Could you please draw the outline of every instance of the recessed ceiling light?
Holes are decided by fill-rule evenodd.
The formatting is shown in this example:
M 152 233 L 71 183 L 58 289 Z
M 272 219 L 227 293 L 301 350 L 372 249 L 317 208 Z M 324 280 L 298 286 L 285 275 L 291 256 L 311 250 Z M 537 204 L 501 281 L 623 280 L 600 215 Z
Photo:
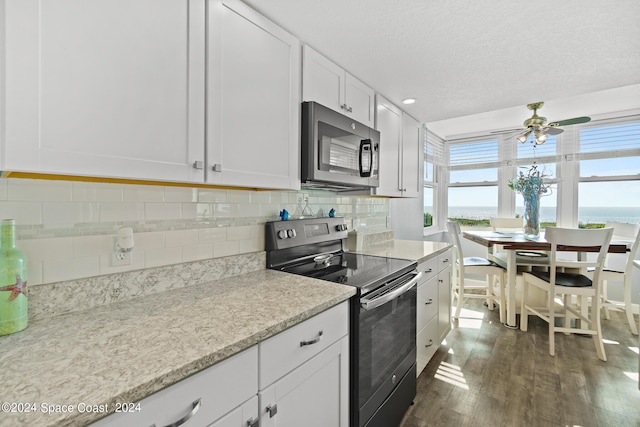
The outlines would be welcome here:
M 407 98 L 403 100 L 402 99 L 402 103 L 407 105 L 412 104 L 416 102 L 416 99 L 414 98 Z

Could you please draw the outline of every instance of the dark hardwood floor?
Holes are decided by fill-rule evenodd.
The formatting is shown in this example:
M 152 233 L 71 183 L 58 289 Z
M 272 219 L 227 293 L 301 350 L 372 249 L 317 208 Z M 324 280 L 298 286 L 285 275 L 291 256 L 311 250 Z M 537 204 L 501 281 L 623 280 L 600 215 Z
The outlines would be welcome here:
M 611 320 L 602 320 L 607 362 L 600 361 L 597 357 L 592 337 L 556 334 L 556 357 L 548 355 L 548 331 L 546 323 L 534 316 L 530 316 L 528 332 L 509 329 L 500 324 L 497 310 L 489 311 L 480 300 L 466 300 L 460 321 L 454 321 L 453 329 L 418 379 L 416 399 L 405 415 L 400 427 L 451 426 L 640 426 L 640 391 L 638 387 L 638 336 L 632 335 L 621 312 L 611 312 Z

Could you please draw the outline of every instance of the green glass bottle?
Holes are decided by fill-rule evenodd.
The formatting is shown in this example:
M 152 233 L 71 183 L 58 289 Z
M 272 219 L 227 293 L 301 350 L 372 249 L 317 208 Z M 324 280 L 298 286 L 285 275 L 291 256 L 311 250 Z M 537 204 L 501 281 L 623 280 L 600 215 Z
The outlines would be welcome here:
M 15 219 L 3 219 L 0 224 L 0 336 L 11 334 L 25 329 L 28 324 L 27 291 L 27 261 L 25 255 L 15 246 Z

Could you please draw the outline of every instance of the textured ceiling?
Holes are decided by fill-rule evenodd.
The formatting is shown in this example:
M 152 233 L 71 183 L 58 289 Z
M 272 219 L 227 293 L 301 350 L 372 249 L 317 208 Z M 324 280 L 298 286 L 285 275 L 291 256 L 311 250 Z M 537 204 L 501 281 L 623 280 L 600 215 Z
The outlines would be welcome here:
M 568 98 L 593 92 L 640 84 L 640 0 L 546 0 L 528 1 L 480 0 L 244 0 L 250 5 L 346 69 L 396 104 L 406 97 L 418 98 L 417 104 L 402 107 L 420 120 L 427 123 L 511 108 L 520 108 L 521 116 L 513 126 L 517 127 L 530 115 L 526 103 Z M 587 104 L 580 115 L 592 115 Z M 567 117 L 547 117 L 560 120 Z

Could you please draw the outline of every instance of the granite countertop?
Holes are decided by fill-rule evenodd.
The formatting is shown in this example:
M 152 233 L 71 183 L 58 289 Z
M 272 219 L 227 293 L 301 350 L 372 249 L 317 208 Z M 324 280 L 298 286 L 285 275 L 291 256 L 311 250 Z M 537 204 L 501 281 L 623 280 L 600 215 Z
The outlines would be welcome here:
M 41 426 L 84 425 L 103 417 L 104 413 L 79 413 L 77 404 L 106 405 L 112 413 L 116 402 L 134 402 L 245 349 L 351 297 L 356 291 L 351 287 L 271 270 L 262 270 L 108 305 L 34 321 L 22 332 L 0 338 L 0 375 L 2 386 L 2 403 L 33 404 L 31 413 L 0 413 L 0 426 L 17 425 Z M 75 411 L 46 413 L 47 405 L 74 405 Z
M 388 257 L 414 260 L 420 263 L 436 256 L 444 252 L 452 246 L 452 243 L 443 242 L 423 241 L 403 240 L 396 239 L 365 247 L 356 251 L 356 252 L 368 255 L 384 256 Z

